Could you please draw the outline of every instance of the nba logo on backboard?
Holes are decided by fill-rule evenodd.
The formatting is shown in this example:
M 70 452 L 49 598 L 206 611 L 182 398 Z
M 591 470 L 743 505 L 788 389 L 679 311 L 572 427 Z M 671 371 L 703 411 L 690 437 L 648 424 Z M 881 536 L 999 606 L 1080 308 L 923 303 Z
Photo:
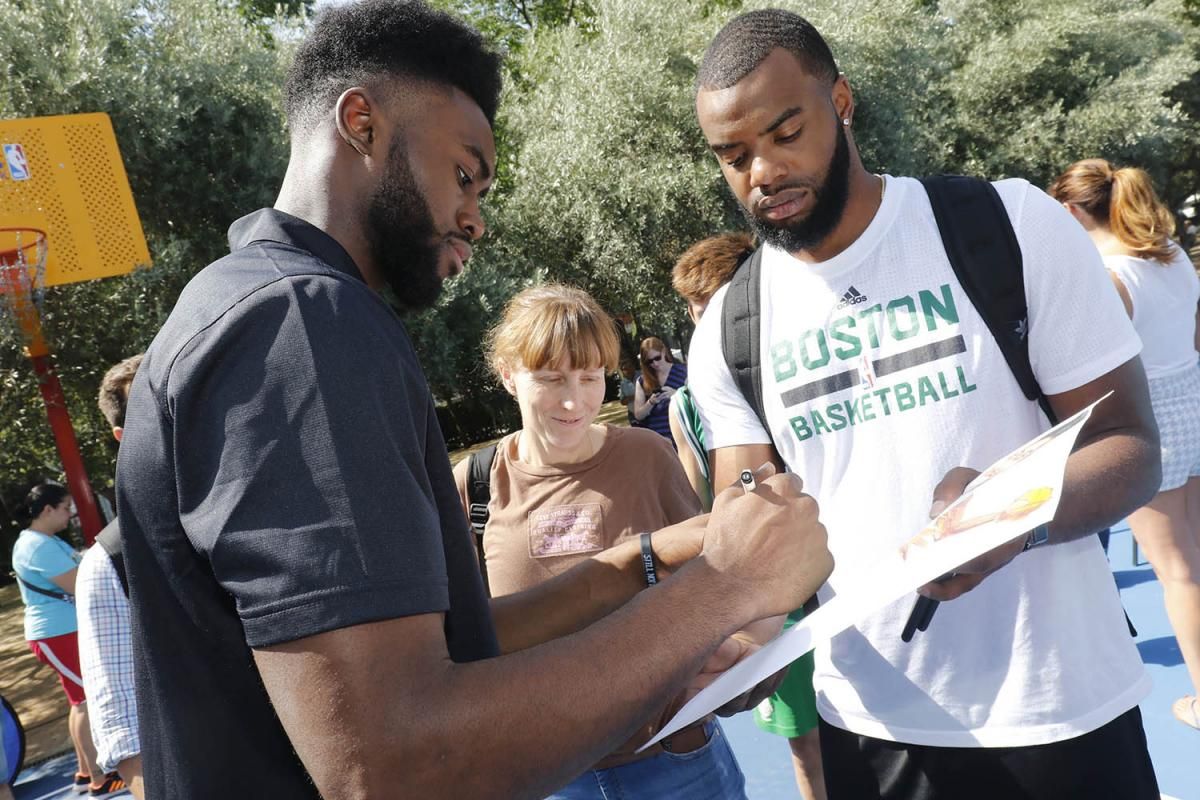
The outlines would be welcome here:
M 19 144 L 4 144 L 3 147 L 5 159 L 10 174 L 13 180 L 23 181 L 30 179 L 30 174 L 27 160 L 22 146 Z

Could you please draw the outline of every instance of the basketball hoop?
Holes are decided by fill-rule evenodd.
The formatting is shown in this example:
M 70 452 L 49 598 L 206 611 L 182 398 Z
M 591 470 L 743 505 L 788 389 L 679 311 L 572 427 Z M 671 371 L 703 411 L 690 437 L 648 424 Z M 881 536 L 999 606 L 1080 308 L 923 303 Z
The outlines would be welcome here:
M 48 351 L 41 334 L 40 313 L 44 297 L 45 277 L 48 246 L 46 233 L 36 228 L 0 228 L 0 288 L 8 324 L 20 334 L 31 356 L 46 355 Z

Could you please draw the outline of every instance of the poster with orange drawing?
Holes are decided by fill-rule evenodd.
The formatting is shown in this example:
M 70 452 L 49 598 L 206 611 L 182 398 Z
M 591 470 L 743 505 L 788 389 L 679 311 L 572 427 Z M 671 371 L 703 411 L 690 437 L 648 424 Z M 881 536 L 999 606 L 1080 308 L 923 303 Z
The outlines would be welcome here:
M 754 654 L 734 666 L 688 701 L 646 747 L 689 725 L 769 677 L 804 654 L 878 610 L 989 551 L 1053 519 L 1060 499 L 1067 460 L 1082 428 L 1096 405 L 1106 399 L 1108 395 L 990 465 L 968 486 L 966 492 L 928 525 L 878 562 L 845 579 L 835 597 Z

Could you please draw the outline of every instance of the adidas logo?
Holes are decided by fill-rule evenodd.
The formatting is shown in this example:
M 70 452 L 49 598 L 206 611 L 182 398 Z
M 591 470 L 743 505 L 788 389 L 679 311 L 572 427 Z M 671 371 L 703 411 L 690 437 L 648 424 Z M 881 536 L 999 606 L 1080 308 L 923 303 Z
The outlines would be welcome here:
M 853 286 L 851 285 L 836 307 L 839 310 L 851 305 L 857 305 L 868 301 L 868 297 L 860 292 Z

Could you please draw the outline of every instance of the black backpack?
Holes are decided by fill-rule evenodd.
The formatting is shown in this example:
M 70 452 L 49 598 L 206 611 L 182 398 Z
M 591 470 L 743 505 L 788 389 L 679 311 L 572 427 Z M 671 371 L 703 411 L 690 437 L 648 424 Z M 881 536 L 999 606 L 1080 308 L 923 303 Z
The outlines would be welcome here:
M 468 463 L 469 467 L 467 480 L 468 514 L 471 527 L 474 533 L 479 565 L 486 592 L 490 595 L 483 543 L 484 530 L 490 515 L 488 509 L 491 496 L 491 486 L 490 477 L 491 469 L 496 457 L 497 445 L 492 444 L 471 454 Z
M 117 519 L 115 518 L 96 536 L 95 543 L 103 548 L 112 563 L 126 597 L 129 598 L 129 590 L 124 563 L 121 538 Z

